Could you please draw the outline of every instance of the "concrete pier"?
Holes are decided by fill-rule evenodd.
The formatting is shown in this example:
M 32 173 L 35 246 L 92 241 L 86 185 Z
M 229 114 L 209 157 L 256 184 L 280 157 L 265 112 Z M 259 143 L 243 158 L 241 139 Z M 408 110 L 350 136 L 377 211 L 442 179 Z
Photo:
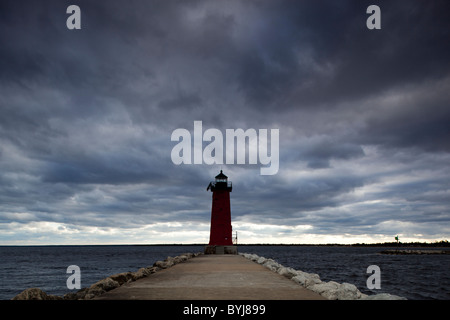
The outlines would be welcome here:
M 299 285 L 293 281 L 273 272 L 262 266 L 239 255 L 200 255 L 167 269 L 161 270 L 137 281 L 122 285 L 95 298 L 95 300 L 325 300 L 322 296 Z

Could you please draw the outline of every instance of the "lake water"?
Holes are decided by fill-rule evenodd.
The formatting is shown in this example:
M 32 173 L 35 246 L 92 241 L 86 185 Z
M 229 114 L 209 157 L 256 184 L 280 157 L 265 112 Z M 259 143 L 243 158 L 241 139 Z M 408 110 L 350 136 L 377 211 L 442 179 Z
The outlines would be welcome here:
M 245 251 L 266 257 L 270 257 L 281 264 L 302 271 L 319 274 L 322 281 L 335 281 L 339 283 L 347 282 L 356 285 L 360 291 L 367 294 L 388 293 L 405 297 L 414 300 L 423 300 L 433 299 L 446 300 L 450 299 L 450 255 L 387 255 L 378 253 L 389 248 L 369 247 L 337 247 L 295 246 L 250 246 L 241 249 L 240 253 Z M 369 265 L 377 265 L 381 272 L 381 290 L 369 290 L 366 283 L 367 279 L 371 274 L 366 273 Z
M 239 246 L 239 252 L 252 253 L 275 260 L 284 266 L 307 272 L 319 274 L 322 281 L 348 282 L 356 285 L 361 292 L 371 294 L 386 292 L 415 300 L 431 299 L 450 300 L 450 255 L 382 255 L 377 253 L 387 248 L 361 247 L 290 246 Z M 66 273 L 68 265 L 78 265 L 81 271 L 81 287 L 87 287 L 101 279 L 120 272 L 135 271 L 142 267 L 152 266 L 156 260 L 163 260 L 169 256 L 173 257 L 186 252 L 203 252 L 203 246 L 188 246 L 181 246 L 4 246 L 0 247 L 0 299 L 5 300 L 10 299 L 25 289 L 32 287 L 40 288 L 49 294 L 62 295 L 72 291 L 66 288 L 66 280 L 71 275 Z M 368 265 L 378 265 L 381 271 L 381 290 L 368 290 L 365 282 L 369 276 L 366 272 Z

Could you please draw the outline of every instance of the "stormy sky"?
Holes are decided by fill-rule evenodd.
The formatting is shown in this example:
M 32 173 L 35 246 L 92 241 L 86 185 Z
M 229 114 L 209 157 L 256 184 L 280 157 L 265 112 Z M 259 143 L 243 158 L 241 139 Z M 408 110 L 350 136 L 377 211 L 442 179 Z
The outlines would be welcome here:
M 265 0 L 111 1 L 1 0 L 0 13 L 0 244 L 75 244 L 208 243 L 212 193 L 205 189 L 221 168 L 233 183 L 231 197 L 232 223 L 241 243 L 344 243 L 393 241 L 397 234 L 401 241 L 432 241 L 450 238 L 450 5 L 448 1 L 397 0 L 393 1 L 273 1 Z M 203 129 L 279 129 L 279 172 L 274 175 L 260 175 L 260 165 L 240 164 L 173 164 L 171 133 L 181 127 L 193 133 L 194 121 L 202 121 Z M 66 8 L 73 3 L 81 8 L 81 30 L 68 30 Z M 381 8 L 381 30 L 368 30 L 366 8 L 373 3 Z

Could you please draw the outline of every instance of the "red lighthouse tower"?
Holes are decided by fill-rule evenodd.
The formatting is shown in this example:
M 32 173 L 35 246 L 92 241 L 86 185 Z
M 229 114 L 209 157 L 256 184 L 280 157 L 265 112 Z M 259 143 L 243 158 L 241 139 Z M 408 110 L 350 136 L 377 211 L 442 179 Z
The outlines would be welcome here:
M 206 190 L 212 190 L 212 206 L 211 215 L 210 238 L 209 244 L 206 248 L 204 253 L 211 253 L 222 254 L 227 253 L 236 254 L 237 250 L 235 246 L 233 246 L 230 201 L 230 193 L 232 190 L 232 185 L 227 176 L 223 174 L 222 169 L 219 174 L 215 177 L 215 181 L 210 182 Z

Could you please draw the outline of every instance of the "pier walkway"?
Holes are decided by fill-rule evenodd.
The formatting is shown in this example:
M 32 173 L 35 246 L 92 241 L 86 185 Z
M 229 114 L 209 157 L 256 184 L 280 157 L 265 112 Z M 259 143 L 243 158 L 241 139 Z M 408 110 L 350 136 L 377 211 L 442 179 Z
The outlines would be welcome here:
M 325 300 L 322 296 L 301 286 L 294 282 L 262 266 L 239 255 L 200 255 L 166 269 L 161 270 L 137 281 L 122 285 L 95 298 L 95 300 Z

